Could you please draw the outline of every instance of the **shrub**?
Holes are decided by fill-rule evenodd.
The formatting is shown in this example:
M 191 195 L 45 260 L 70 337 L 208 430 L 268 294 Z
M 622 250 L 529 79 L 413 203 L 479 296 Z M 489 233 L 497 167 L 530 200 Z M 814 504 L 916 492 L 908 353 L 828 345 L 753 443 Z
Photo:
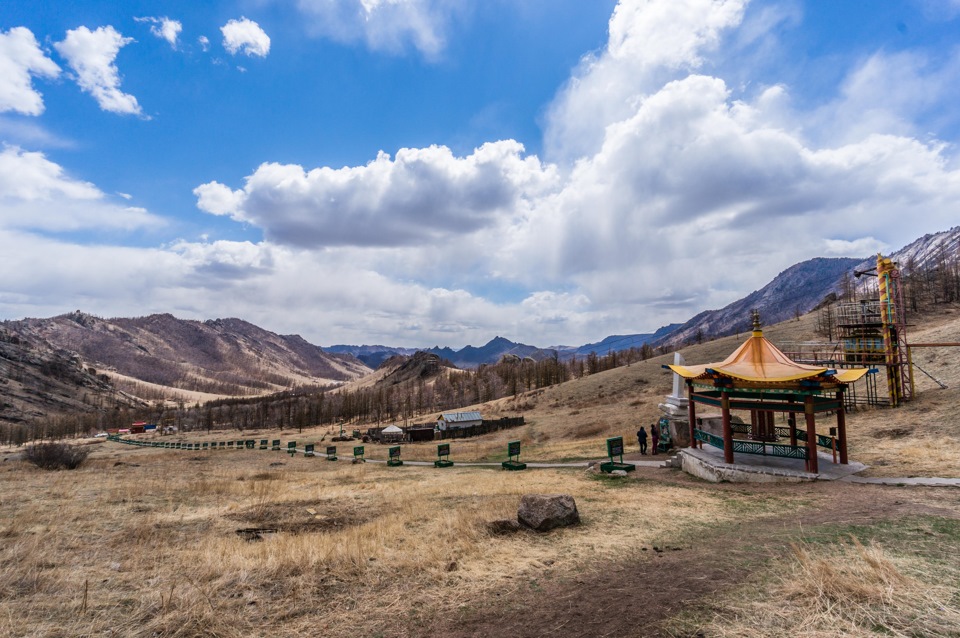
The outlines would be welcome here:
M 91 450 L 87 447 L 74 446 L 63 443 L 49 442 L 31 445 L 25 449 L 24 458 L 29 462 L 40 468 L 51 470 L 66 469 L 70 470 L 78 468 L 86 459 Z

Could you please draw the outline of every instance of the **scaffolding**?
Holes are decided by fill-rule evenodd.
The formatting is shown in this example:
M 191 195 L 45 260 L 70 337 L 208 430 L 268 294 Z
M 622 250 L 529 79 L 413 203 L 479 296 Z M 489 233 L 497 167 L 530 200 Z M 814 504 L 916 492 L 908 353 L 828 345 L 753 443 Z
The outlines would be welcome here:
M 879 300 L 862 300 L 858 302 L 838 304 L 835 311 L 837 338 L 841 345 L 843 361 L 863 365 L 883 364 L 885 354 L 881 305 Z
M 825 342 L 803 342 L 783 344 L 781 349 L 796 362 L 840 368 L 863 367 L 881 369 L 885 372 L 886 396 L 881 396 L 876 374 L 865 375 L 863 383 L 851 384 L 846 397 L 849 408 L 858 404 L 898 406 L 913 398 L 914 388 L 906 331 L 905 315 L 899 269 L 890 259 L 878 255 L 876 271 L 877 283 L 876 291 L 877 297 L 836 304 L 832 310 L 828 309 L 829 319 L 819 321 L 833 339 Z M 871 271 L 855 272 L 856 277 L 875 274 Z M 857 286 L 865 291 L 872 286 Z
M 845 408 L 851 411 L 864 406 L 883 406 L 889 404 L 887 398 L 879 395 L 877 380 L 877 364 L 869 360 L 868 353 L 850 352 L 846 350 L 844 341 L 831 341 L 783 342 L 778 345 L 789 358 L 798 363 L 822 366 L 833 369 L 858 368 L 867 367 L 872 371 L 856 382 L 849 385 L 844 395 Z

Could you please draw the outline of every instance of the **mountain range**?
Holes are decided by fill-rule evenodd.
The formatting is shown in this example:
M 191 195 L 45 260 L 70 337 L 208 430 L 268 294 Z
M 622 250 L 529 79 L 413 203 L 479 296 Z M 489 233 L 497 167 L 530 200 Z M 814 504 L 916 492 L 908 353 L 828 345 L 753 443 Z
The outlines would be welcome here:
M 386 362 L 393 366 L 417 353 L 417 349 L 379 345 L 336 345 L 324 348 L 309 343 L 297 335 L 278 335 L 237 318 L 202 321 L 183 320 L 166 313 L 134 318 L 105 319 L 78 311 L 51 318 L 0 322 L 0 422 L 18 422 L 50 413 L 115 406 L 135 406 L 180 390 L 197 401 L 210 395 L 245 395 L 264 394 L 302 387 L 329 387 L 366 376 Z M 612 335 L 600 341 L 580 346 L 540 347 L 517 343 L 499 335 L 480 347 L 467 346 L 459 350 L 438 346 L 421 350 L 465 369 L 496 362 L 505 356 L 539 359 L 551 357 L 569 358 L 649 346 L 673 349 L 691 342 L 749 330 L 750 309 L 758 309 L 765 324 L 776 323 L 808 312 L 849 286 L 855 271 L 867 271 L 875 266 L 875 259 L 814 258 L 787 268 L 764 287 L 720 309 L 704 311 L 684 323 L 665 326 L 652 333 Z M 960 262 L 960 226 L 950 230 L 923 236 L 891 255 L 906 273 L 936 270 Z

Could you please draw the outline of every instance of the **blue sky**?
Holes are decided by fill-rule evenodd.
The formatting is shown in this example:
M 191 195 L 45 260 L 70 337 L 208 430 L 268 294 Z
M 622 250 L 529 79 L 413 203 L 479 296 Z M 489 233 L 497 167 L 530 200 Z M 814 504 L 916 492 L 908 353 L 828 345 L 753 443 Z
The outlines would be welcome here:
M 382 343 L 407 346 L 480 344 L 497 335 L 541 346 L 596 341 L 609 334 L 646 332 L 748 294 L 797 261 L 816 256 L 862 256 L 898 248 L 921 234 L 948 228 L 960 219 L 960 114 L 960 0 L 817 1 L 677 0 L 256 0 L 232 2 L 7 2 L 0 11 L 0 317 L 49 316 L 76 309 L 107 317 L 169 312 L 184 318 L 240 317 L 277 332 L 301 334 L 313 343 Z

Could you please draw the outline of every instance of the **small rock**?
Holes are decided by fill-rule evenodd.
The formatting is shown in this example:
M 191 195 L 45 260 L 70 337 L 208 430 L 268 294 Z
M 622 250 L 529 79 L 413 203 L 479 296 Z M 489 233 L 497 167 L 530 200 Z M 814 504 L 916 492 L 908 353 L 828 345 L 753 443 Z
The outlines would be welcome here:
M 624 470 L 613 470 L 610 474 L 611 476 L 616 477 L 620 477 L 624 478 L 628 476 L 628 473 Z
M 518 512 L 518 520 L 520 524 L 540 532 L 548 531 L 555 528 L 578 524 L 580 519 L 574 498 L 570 495 L 562 494 L 547 495 L 539 494 L 530 494 L 522 496 Z

